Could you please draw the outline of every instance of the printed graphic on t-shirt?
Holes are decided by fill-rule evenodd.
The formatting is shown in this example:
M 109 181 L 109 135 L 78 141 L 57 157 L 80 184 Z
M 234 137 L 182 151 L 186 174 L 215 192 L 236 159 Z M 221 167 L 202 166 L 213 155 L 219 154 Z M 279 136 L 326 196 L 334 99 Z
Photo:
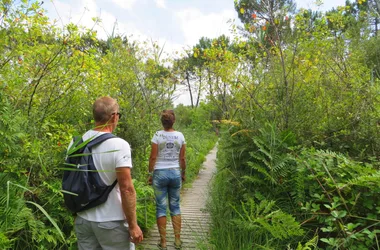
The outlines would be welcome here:
M 162 169 L 172 167 L 179 167 L 179 154 L 182 147 L 185 142 L 182 132 L 173 132 L 157 131 L 152 139 L 152 143 L 158 144 L 158 151 L 157 160 L 155 164 L 155 169 Z
M 160 156 L 164 159 L 168 160 L 172 159 L 176 160 L 178 157 L 179 152 L 179 148 L 178 145 L 180 144 L 170 141 L 166 141 L 168 142 L 164 142 L 160 143 L 159 147 L 161 152 L 160 151 Z

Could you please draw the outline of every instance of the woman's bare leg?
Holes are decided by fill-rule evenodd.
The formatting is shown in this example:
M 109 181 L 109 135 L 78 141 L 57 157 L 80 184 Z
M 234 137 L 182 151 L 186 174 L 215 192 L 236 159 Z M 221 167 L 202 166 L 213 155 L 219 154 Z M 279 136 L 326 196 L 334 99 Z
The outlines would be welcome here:
M 180 245 L 181 243 L 180 237 L 181 231 L 181 215 L 174 215 L 176 216 L 172 216 L 172 222 L 175 238 L 175 243 L 176 245 Z
M 161 247 L 166 247 L 166 225 L 167 221 L 166 216 L 162 216 L 162 217 L 157 218 L 157 226 L 159 231 L 160 237 L 160 241 Z

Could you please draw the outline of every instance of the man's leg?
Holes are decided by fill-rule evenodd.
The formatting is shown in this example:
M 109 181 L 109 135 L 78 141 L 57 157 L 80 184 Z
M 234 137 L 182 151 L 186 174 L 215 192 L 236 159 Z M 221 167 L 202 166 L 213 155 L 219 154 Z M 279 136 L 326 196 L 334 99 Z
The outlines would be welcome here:
M 74 226 L 77 238 L 78 249 L 81 250 L 86 250 L 91 249 L 98 250 L 102 250 L 101 246 L 98 241 L 92 229 L 92 227 L 91 222 L 84 219 L 79 216 L 77 216 L 75 220 L 75 226 Z

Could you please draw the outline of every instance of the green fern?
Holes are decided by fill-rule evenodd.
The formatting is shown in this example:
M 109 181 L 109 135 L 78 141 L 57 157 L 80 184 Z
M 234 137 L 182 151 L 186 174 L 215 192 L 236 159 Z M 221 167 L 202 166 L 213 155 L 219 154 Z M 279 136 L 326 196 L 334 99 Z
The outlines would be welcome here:
M 12 249 L 12 240 L 11 240 L 2 232 L 0 232 L 0 249 Z
M 307 182 L 306 177 L 305 168 L 297 168 L 295 172 L 294 173 L 292 180 L 294 184 L 294 188 L 291 194 L 296 204 L 300 204 L 304 202 L 305 202 L 306 194 L 305 188 L 306 188 L 305 182 Z
M 10 244 L 12 241 L 12 245 L 15 241 L 14 236 L 26 228 L 27 222 L 26 218 L 33 217 L 32 211 L 26 207 L 22 197 L 18 194 L 14 188 L 9 188 L 9 185 L 7 185 L 9 175 L 2 173 L 0 176 L 0 211 L 1 209 L 0 218 L 0 233 L 2 236 L 2 243 Z
M 43 241 L 45 246 L 49 246 L 49 242 L 51 246 L 56 246 L 58 241 L 64 242 L 65 238 L 62 233 L 59 227 L 50 215 L 46 212 L 44 208 L 36 203 L 24 200 L 25 190 L 30 190 L 11 181 L 11 174 L 1 173 L 0 174 L 0 244 L 1 249 L 29 249 L 25 246 L 32 246 L 36 244 L 41 245 Z M 33 206 L 38 208 L 38 210 L 34 210 L 26 205 L 31 203 Z M 49 222 L 53 224 L 53 228 L 49 223 Z M 44 215 L 42 217 L 40 212 Z
M 256 185 L 257 186 L 258 186 L 264 183 L 265 181 L 263 179 L 256 175 L 250 175 L 252 176 L 246 175 L 245 175 L 241 177 L 243 181 L 247 181 L 248 182 Z
M 346 185 L 343 187 L 350 186 L 361 186 L 365 187 L 372 186 L 379 186 L 380 184 L 380 170 L 378 170 L 378 171 L 370 175 L 367 175 L 358 177 L 348 180 Z
M 315 236 L 303 245 L 299 242 L 297 247 L 296 250 L 308 250 L 317 249 L 318 237 L 317 235 Z
M 233 208 L 238 215 L 239 215 L 240 219 L 236 219 L 232 220 L 237 226 L 243 228 L 243 229 L 252 231 L 256 234 L 264 234 L 269 233 L 276 239 L 282 240 L 291 238 L 291 237 L 303 235 L 304 231 L 300 227 L 299 223 L 295 221 L 294 217 L 280 210 L 275 210 L 275 202 L 271 201 L 263 200 L 257 205 L 253 199 L 249 199 L 246 203 L 241 203 L 241 212 L 239 212 L 237 208 Z
M 0 172 L 19 172 L 18 161 L 22 154 L 22 145 L 21 140 L 26 137 L 25 130 L 25 126 L 26 122 L 25 117 L 22 116 L 20 110 L 15 110 L 12 104 L 6 100 L 1 101 L 0 114 L 0 135 L 1 139 L 0 148 Z
M 292 165 L 293 159 L 288 153 L 289 151 L 288 147 L 287 138 L 291 137 L 291 133 L 286 134 L 282 137 L 275 127 L 275 126 L 270 124 L 266 124 L 263 128 L 259 130 L 259 135 L 253 137 L 252 140 L 257 149 L 248 153 L 252 159 L 246 164 L 262 175 L 263 181 L 267 182 L 268 181 L 272 184 L 276 185 L 281 184 L 282 177 L 286 176 L 291 170 L 290 166 Z

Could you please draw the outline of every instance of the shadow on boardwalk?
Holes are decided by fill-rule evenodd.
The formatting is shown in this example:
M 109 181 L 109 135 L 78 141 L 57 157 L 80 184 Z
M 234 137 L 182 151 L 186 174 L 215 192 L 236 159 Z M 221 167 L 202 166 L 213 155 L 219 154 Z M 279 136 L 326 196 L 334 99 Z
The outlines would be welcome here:
M 206 209 L 206 203 L 208 195 L 209 185 L 211 179 L 216 169 L 215 162 L 217 149 L 216 145 L 208 154 L 196 180 L 193 183 L 191 188 L 184 189 L 181 198 L 182 230 L 181 235 L 181 239 L 183 242 L 183 249 L 200 249 L 199 245 L 206 245 L 208 240 L 209 220 L 209 215 Z M 139 245 L 138 249 L 157 249 L 157 244 L 159 241 L 159 235 L 157 225 L 151 229 L 149 234 L 145 236 L 144 241 Z M 167 242 L 168 250 L 174 249 L 174 235 L 172 227 L 168 217 L 167 234 Z

